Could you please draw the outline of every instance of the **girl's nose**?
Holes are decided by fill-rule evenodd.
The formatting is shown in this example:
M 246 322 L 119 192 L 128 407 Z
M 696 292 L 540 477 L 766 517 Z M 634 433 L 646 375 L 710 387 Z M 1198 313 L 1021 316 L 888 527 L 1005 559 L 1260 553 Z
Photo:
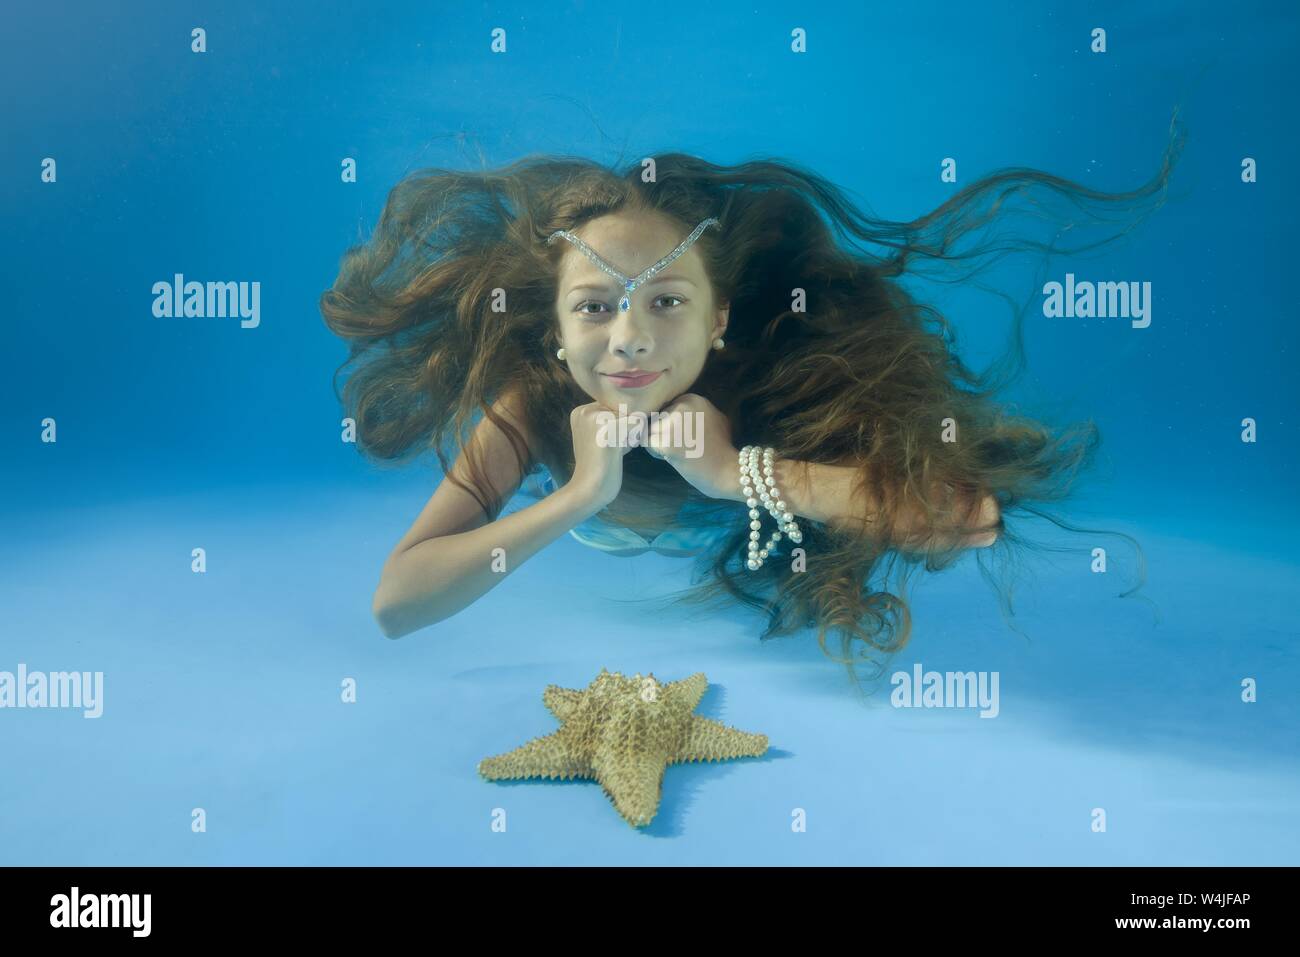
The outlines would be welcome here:
M 636 304 L 634 302 L 628 310 L 618 312 L 612 324 L 610 336 L 610 351 L 619 351 L 631 354 L 649 351 L 653 344 L 653 340 Z

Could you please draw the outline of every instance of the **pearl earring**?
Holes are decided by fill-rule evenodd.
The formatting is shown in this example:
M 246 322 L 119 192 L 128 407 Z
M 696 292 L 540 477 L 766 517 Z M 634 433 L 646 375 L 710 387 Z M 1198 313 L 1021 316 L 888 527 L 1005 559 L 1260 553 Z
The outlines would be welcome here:
M 558 359 L 562 360 L 562 361 L 566 359 L 566 350 L 562 347 L 557 350 L 556 355 Z
M 720 350 L 724 348 L 725 343 L 722 338 L 716 338 L 713 340 L 712 347 L 716 350 Z

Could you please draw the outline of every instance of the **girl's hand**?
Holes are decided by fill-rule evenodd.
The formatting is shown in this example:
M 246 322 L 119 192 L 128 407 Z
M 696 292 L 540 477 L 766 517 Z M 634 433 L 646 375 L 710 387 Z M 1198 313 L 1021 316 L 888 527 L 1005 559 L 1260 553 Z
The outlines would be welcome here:
M 620 444 L 608 441 L 610 434 L 619 435 L 609 423 L 618 421 L 620 417 L 601 402 L 594 402 L 574 407 L 570 419 L 575 462 L 573 475 L 569 483 L 583 490 L 597 510 L 605 508 L 617 497 L 621 488 L 623 472 L 622 459 L 635 444 Z M 622 418 L 627 421 L 618 423 L 617 429 L 627 428 L 630 434 L 644 429 L 644 420 L 639 423 L 631 415 Z
M 664 406 L 652 421 L 645 445 L 647 452 L 670 463 L 691 485 L 708 497 L 739 500 L 738 450 L 731 443 L 730 423 L 726 416 L 707 399 L 697 394 L 685 393 Z

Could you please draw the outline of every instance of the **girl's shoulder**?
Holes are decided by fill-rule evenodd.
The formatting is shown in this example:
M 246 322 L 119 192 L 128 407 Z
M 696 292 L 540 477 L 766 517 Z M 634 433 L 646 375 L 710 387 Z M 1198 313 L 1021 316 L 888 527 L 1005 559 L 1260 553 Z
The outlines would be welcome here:
M 527 411 L 526 399 L 520 390 L 507 387 L 492 404 L 493 411 L 507 420 L 511 426 L 518 430 L 529 443 L 530 447 L 535 445 L 532 438 Z

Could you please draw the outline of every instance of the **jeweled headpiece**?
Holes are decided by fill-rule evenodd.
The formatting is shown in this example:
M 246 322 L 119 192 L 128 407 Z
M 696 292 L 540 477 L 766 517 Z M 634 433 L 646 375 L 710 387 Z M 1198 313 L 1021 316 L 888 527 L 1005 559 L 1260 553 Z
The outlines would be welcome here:
M 556 230 L 547 240 L 548 246 L 558 238 L 563 238 L 572 243 L 600 269 L 618 280 L 624 285 L 625 292 L 618 304 L 619 311 L 627 311 L 630 307 L 630 293 L 668 266 L 687 250 L 710 225 L 719 225 L 719 219 L 710 217 L 699 223 L 686 239 L 671 252 L 635 277 L 629 277 L 611 265 L 580 238 L 567 230 Z

